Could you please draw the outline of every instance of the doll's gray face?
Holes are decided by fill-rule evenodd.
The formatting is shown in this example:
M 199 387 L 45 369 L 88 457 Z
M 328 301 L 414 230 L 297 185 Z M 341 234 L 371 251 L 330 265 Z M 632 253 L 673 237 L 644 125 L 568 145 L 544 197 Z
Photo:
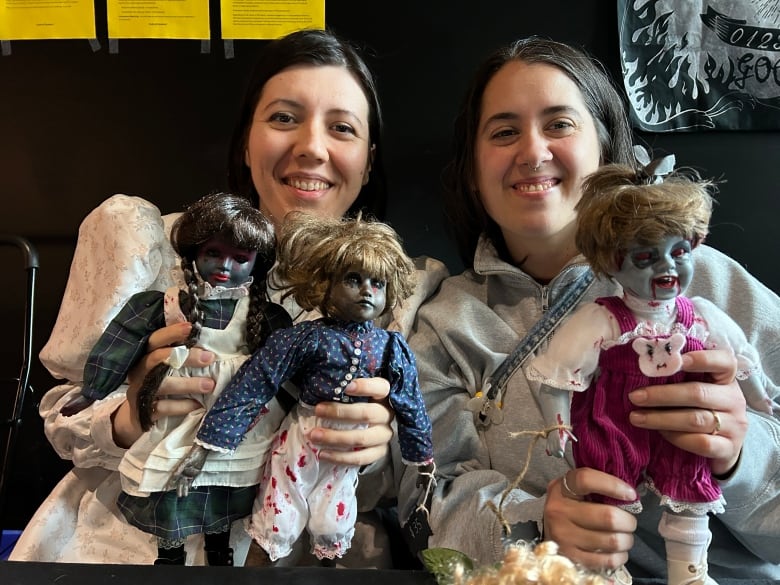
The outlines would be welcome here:
M 254 266 L 256 258 L 256 251 L 234 247 L 218 238 L 212 238 L 203 244 L 198 252 L 196 260 L 196 267 L 202 279 L 213 286 L 220 286 L 228 288 L 236 287 L 248 281 Z
M 693 275 L 693 267 L 691 255 L 692 248 L 690 242 L 677 236 L 667 236 L 655 246 L 645 246 L 633 243 L 629 246 L 618 272 L 613 275 L 626 291 L 639 298 L 650 300 L 670 300 L 683 293 L 690 283 Z
M 346 321 L 362 322 L 374 320 L 383 312 L 386 302 L 386 282 L 373 277 L 360 267 L 352 266 L 345 271 L 343 276 L 332 283 L 329 299 L 331 305 L 329 312 L 333 316 Z

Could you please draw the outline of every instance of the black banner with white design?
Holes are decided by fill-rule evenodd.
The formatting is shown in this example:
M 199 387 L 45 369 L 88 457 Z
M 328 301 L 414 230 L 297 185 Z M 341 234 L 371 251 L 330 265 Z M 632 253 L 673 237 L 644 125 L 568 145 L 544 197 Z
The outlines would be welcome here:
M 636 127 L 649 132 L 716 130 L 767 130 L 780 128 L 780 0 L 618 0 L 621 60 L 624 84 L 629 98 L 632 121 Z

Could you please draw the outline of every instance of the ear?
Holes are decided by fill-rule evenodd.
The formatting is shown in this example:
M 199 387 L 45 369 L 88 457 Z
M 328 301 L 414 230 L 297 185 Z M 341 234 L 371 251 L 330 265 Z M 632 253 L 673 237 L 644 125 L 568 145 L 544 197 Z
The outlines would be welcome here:
M 245 148 L 244 159 L 244 163 L 247 167 L 251 168 L 248 148 L 249 147 Z
M 372 169 L 375 156 L 376 152 L 376 145 L 372 144 L 369 151 L 366 167 L 362 184 L 364 187 L 368 182 L 370 177 L 370 173 Z

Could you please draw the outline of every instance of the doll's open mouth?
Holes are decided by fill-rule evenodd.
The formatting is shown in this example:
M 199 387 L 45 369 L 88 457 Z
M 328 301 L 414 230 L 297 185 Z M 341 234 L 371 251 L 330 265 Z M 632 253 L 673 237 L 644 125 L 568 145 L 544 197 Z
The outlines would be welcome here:
M 677 286 L 678 279 L 674 276 L 661 276 L 653 280 L 654 285 L 658 288 L 673 288 Z

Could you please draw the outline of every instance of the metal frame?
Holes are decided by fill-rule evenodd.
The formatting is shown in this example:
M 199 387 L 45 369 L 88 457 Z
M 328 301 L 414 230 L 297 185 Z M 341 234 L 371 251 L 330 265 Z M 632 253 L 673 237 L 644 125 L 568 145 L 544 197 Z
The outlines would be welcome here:
M 24 402 L 28 389 L 31 391 L 29 383 L 32 355 L 32 334 L 36 276 L 39 265 L 38 255 L 36 249 L 26 238 L 15 235 L 0 234 L 0 245 L 18 247 L 24 255 L 25 268 L 27 272 L 27 291 L 23 332 L 22 355 L 22 362 L 18 378 L 11 380 L 17 382 L 16 392 L 11 418 L 2 421 L 2 427 L 8 427 L 8 434 L 4 450 L 3 464 L 0 470 L 0 529 L 3 525 L 8 477 L 14 455 L 17 434 L 22 422 Z

